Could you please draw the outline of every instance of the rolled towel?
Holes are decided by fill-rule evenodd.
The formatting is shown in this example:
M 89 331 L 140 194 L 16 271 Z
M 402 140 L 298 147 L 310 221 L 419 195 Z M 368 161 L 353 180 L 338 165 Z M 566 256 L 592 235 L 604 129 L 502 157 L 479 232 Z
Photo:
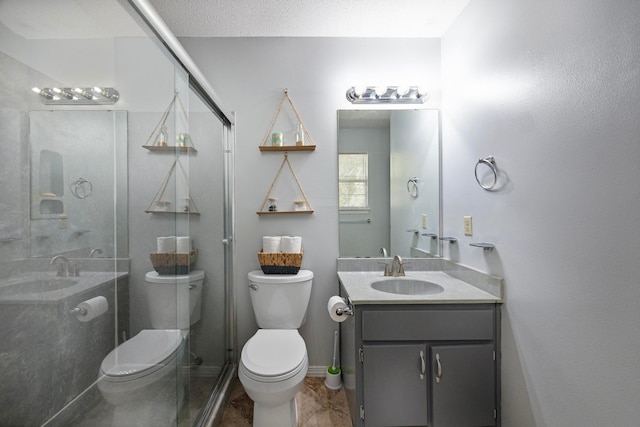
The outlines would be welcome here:
M 282 236 L 281 241 L 280 248 L 283 253 L 300 253 L 302 249 L 302 238 L 299 236 Z
M 180 236 L 176 237 L 176 252 L 179 253 L 183 254 L 187 254 L 191 252 L 192 248 L 191 238 L 188 236 Z
M 281 248 L 281 236 L 263 236 L 263 253 L 276 253 L 280 252 Z
M 164 237 L 157 237 L 157 253 L 169 253 L 176 252 L 176 236 L 168 236 Z

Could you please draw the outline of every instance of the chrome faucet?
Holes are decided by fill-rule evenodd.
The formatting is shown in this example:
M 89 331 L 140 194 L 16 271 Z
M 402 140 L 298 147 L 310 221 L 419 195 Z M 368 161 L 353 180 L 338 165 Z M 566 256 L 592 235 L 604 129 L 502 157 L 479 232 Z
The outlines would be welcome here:
M 74 277 L 78 275 L 77 269 L 75 265 L 70 264 L 69 260 L 65 256 L 57 255 L 52 258 L 50 262 L 50 266 L 51 265 L 57 264 L 57 277 Z
M 394 277 L 401 276 L 405 276 L 404 268 L 404 264 L 402 259 L 399 255 L 395 255 L 393 259 L 391 270 L 391 275 Z
M 93 258 L 95 254 L 96 255 L 99 257 L 103 254 L 103 250 L 99 248 L 94 248 L 90 253 L 90 258 Z
M 382 256 L 386 258 L 387 257 L 388 257 L 387 249 L 385 247 L 381 247 L 379 250 L 379 252 Z

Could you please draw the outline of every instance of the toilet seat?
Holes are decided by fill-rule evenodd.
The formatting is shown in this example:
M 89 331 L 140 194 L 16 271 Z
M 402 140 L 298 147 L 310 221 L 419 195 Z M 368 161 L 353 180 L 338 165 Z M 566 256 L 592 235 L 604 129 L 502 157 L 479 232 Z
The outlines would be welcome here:
M 260 329 L 247 342 L 242 349 L 241 358 L 241 363 L 244 368 L 244 373 L 253 380 L 263 382 L 276 382 L 283 381 L 294 376 L 306 367 L 307 350 L 304 341 L 297 330 Z
M 118 381 L 125 381 L 134 380 L 151 374 L 163 368 L 175 358 L 183 339 L 182 330 L 142 330 L 141 332 L 112 350 L 104 359 L 101 365 L 101 374 L 105 376 L 107 380 Z

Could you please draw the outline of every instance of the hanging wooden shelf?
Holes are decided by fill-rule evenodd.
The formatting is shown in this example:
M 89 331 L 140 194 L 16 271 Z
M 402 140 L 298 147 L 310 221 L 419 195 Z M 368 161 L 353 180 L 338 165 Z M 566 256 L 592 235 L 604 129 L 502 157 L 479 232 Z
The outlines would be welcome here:
M 150 151 L 155 152 L 169 152 L 176 153 L 174 152 L 187 153 L 197 153 L 196 147 L 188 146 L 155 146 L 157 145 L 149 146 L 145 145 L 143 147 Z
M 288 94 L 288 89 L 285 89 L 281 100 L 277 108 L 273 118 L 268 128 L 265 136 L 259 148 L 261 152 L 311 151 L 315 150 L 316 146 L 312 138 L 303 122 L 301 117 L 298 112 Z M 304 137 L 305 145 L 291 145 L 275 146 L 270 144 L 270 137 L 275 123 L 283 107 L 285 100 L 288 102 L 298 122 L 302 127 L 305 138 Z
M 274 212 L 268 211 L 260 211 L 256 213 L 259 215 L 272 215 L 293 214 L 311 214 L 315 211 L 311 210 L 306 210 L 302 211 L 278 211 Z
M 311 206 L 295 172 L 292 167 L 288 159 L 288 154 L 284 153 L 284 158 L 276 175 L 259 209 L 256 213 L 260 215 L 294 214 L 309 214 L 314 212 Z M 303 198 L 305 208 L 304 210 L 286 211 L 270 211 L 269 209 L 265 210 L 272 191 L 285 165 L 288 167 L 292 175 Z
M 261 145 L 259 147 L 260 151 L 265 152 L 287 152 L 292 151 L 290 152 L 301 151 L 314 151 L 316 147 L 315 145 L 291 146 L 277 146 Z
M 198 153 L 195 148 L 188 133 L 178 133 L 179 141 L 176 141 L 176 145 L 168 145 L 168 136 L 166 132 L 166 125 L 165 125 L 172 108 L 175 108 L 176 114 L 180 110 L 182 117 L 187 124 L 189 121 L 184 107 L 180 99 L 178 92 L 174 92 L 174 96 L 158 122 L 143 146 L 145 148 L 153 152 L 193 153 Z M 163 129 L 165 133 L 163 139 L 160 139 Z
M 158 191 L 156 193 L 147 209 L 145 211 L 146 213 L 161 214 L 188 214 L 199 215 L 199 212 L 195 203 L 190 194 L 184 200 L 188 202 L 188 205 L 183 210 L 168 209 L 171 202 L 164 199 L 165 193 L 170 177 L 176 173 L 176 169 L 179 169 L 186 185 L 188 179 L 185 171 L 180 162 L 179 157 L 177 157 L 174 161 Z
M 167 211 L 149 210 L 145 210 L 145 213 L 160 214 L 173 214 L 171 215 L 179 214 L 200 215 L 200 213 L 199 212 L 191 211 Z

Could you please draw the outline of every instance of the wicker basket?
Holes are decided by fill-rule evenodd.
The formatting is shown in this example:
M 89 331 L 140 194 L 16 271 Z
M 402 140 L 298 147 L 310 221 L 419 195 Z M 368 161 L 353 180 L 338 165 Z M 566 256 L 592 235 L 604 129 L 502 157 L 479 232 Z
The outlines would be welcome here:
M 197 250 L 192 250 L 190 254 L 182 253 L 159 253 L 153 252 L 149 255 L 154 269 L 161 275 L 184 275 L 189 273 L 192 269 L 197 259 Z
M 299 253 L 265 253 L 261 250 L 258 254 L 259 263 L 264 274 L 297 274 L 301 266 L 303 254 L 303 250 Z

